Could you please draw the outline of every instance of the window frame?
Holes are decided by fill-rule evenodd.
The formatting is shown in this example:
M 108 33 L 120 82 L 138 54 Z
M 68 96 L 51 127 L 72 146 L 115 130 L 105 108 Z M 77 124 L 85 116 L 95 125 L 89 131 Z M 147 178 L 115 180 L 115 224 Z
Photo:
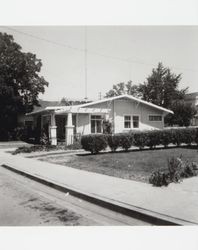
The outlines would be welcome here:
M 140 114 L 124 114 L 124 128 L 125 130 L 138 129 L 136 130 L 140 129 Z M 133 127 L 133 117 L 135 116 L 139 117 L 138 120 L 139 118 L 138 123 L 138 127 L 136 128 Z M 126 128 L 125 125 L 125 117 L 128 116 L 130 117 L 130 128 Z
M 131 123 L 132 125 L 131 121 L 131 115 L 124 115 L 124 129 L 131 129 Z M 125 122 L 130 122 L 128 123 L 130 123 L 130 127 L 125 127 Z M 130 120 L 128 120 L 126 121 L 125 118 L 126 117 L 130 117 Z
M 102 134 L 103 132 L 103 126 L 102 123 L 103 125 L 103 120 L 102 115 L 92 114 L 90 114 L 90 130 L 91 134 Z M 97 130 L 97 125 L 96 121 L 101 121 L 101 132 L 96 132 Z M 93 120 L 95 122 L 94 127 L 95 132 L 92 132 L 92 128 L 91 124 Z M 97 119 L 95 119 L 91 118 L 94 116 L 100 116 L 100 120 L 99 118 Z
M 163 122 L 163 115 L 149 114 L 148 117 L 148 121 L 151 122 Z M 161 117 L 161 120 L 150 120 L 151 115 L 153 117 Z

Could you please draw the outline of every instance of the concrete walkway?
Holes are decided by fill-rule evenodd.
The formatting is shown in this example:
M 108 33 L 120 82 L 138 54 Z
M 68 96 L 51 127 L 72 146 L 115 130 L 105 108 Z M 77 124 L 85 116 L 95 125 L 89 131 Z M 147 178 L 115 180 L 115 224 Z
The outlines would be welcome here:
M 5 165 L 39 179 L 44 180 L 49 184 L 53 184 L 64 188 L 65 192 L 69 191 L 75 194 L 81 194 L 83 199 L 89 197 L 90 201 L 101 203 L 102 205 L 106 205 L 113 209 L 117 207 L 119 212 L 123 209 L 136 216 L 145 216 L 146 219 L 153 218 L 153 222 L 157 224 L 166 224 L 189 225 L 198 225 L 198 177 L 186 179 L 181 184 L 171 184 L 167 187 L 158 188 L 148 184 L 104 175 L 75 169 L 59 165 L 22 157 L 18 155 L 14 156 L 4 152 L 3 150 L 0 150 L 0 165 Z

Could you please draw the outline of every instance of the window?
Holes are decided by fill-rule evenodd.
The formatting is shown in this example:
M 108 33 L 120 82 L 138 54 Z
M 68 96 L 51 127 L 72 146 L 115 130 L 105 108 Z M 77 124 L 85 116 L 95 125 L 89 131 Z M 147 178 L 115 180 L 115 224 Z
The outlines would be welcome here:
M 133 128 L 139 128 L 139 116 L 133 116 Z
M 102 133 L 102 117 L 99 115 L 92 115 L 91 118 L 91 133 Z
M 131 116 L 128 115 L 124 116 L 124 128 L 128 128 L 126 129 L 133 128 L 139 128 L 139 116 L 137 115 Z M 132 118 L 132 121 L 131 119 Z
M 158 115 L 149 115 L 149 121 L 162 121 L 162 116 Z
M 131 128 L 131 116 L 124 116 L 124 128 Z

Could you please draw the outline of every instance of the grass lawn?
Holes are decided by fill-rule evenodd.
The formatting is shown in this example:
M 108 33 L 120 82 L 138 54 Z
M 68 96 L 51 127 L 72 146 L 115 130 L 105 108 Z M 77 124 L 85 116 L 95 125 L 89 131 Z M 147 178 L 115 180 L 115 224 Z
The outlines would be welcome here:
M 122 178 L 135 180 L 139 181 L 148 182 L 148 179 L 152 172 L 158 170 L 167 170 L 167 160 L 172 156 L 178 157 L 182 155 L 183 161 L 198 162 L 198 150 L 190 148 L 170 148 L 168 149 L 145 150 L 139 151 L 122 152 L 112 153 L 101 153 L 97 155 L 84 154 L 70 155 L 64 155 L 52 156 L 40 159 L 41 160 L 59 164 L 75 168 L 84 170 L 103 174 L 117 177 Z

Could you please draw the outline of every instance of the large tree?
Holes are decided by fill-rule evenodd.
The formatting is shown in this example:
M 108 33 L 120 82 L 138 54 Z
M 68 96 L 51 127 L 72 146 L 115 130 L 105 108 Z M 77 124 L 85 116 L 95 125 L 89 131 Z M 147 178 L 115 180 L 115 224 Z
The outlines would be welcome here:
M 179 89 L 179 83 L 181 80 L 181 74 L 175 75 L 177 74 L 172 73 L 170 69 L 165 67 L 164 67 L 162 63 L 159 63 L 156 69 L 153 69 L 151 75 L 147 77 L 147 79 L 145 83 L 139 85 L 139 89 L 138 90 L 142 95 L 142 99 L 147 100 L 145 101 L 151 102 L 157 105 L 162 106 L 166 108 L 171 108 L 172 104 L 176 101 L 181 100 L 183 100 L 188 89 L 189 88 Z
M 123 83 L 123 82 L 112 86 L 114 87 L 106 93 L 106 97 L 110 97 L 125 94 L 134 95 L 132 96 L 138 97 L 146 101 L 151 102 L 157 105 L 170 109 L 174 111 L 174 115 L 167 115 L 165 122 L 169 125 L 189 126 L 191 120 L 197 111 L 191 106 L 185 104 L 184 99 L 185 95 L 189 88 L 179 89 L 179 84 L 181 80 L 181 74 L 174 74 L 169 67 L 164 67 L 162 63 L 159 63 L 157 67 L 153 69 L 151 74 L 147 77 L 146 81 L 142 84 L 137 85 L 133 85 L 131 80 L 127 84 Z
M 191 121 L 194 116 L 195 116 L 197 112 L 196 108 L 188 104 L 183 101 L 175 101 L 171 108 L 174 113 L 175 114 L 169 114 L 165 117 L 165 121 L 168 126 L 174 126 L 172 125 L 183 126 L 187 126 L 191 125 Z
M 0 124 L 1 132 L 5 130 L 6 131 L 12 130 L 17 124 L 17 115 L 21 113 L 32 111 L 34 105 L 38 105 L 38 97 L 39 93 L 44 93 L 46 85 L 48 87 L 48 83 L 40 74 L 42 64 L 41 60 L 37 58 L 35 54 L 23 52 L 21 46 L 15 42 L 13 36 L 9 35 L 5 33 L 0 33 L 0 120 Z
M 142 97 L 142 94 L 139 90 L 139 86 L 137 85 L 132 84 L 132 81 L 128 81 L 126 84 L 123 82 L 113 85 L 113 88 L 106 93 L 105 97 L 110 97 L 117 96 L 123 94 L 127 94 L 132 95 L 138 97 Z

